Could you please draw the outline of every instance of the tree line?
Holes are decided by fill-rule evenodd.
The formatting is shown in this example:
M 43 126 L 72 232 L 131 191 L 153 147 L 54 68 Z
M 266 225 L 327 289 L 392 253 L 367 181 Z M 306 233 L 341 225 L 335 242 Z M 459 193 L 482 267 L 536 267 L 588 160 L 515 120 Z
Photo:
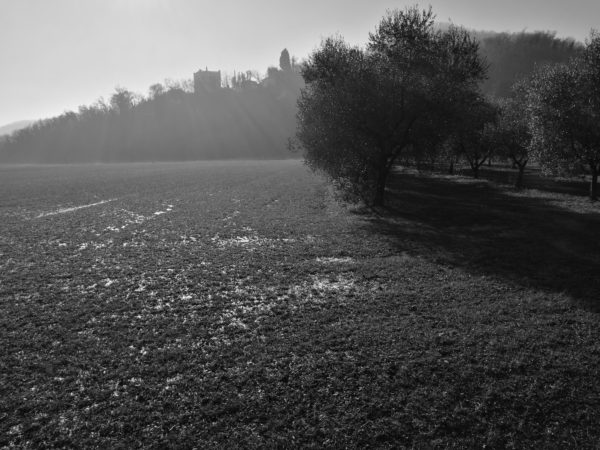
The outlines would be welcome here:
M 389 12 L 370 35 L 366 48 L 351 46 L 339 37 L 327 38 L 310 56 L 301 71 L 307 87 L 301 90 L 295 146 L 302 150 L 306 163 L 314 170 L 325 173 L 348 199 L 362 200 L 372 205 L 383 205 L 389 175 L 395 165 L 439 161 L 445 162 L 450 173 L 458 159 L 466 161 L 477 178 L 481 166 L 492 157 L 510 160 L 518 171 L 516 185 L 521 186 L 525 168 L 533 159 L 547 172 L 587 173 L 590 177 L 590 198 L 597 199 L 597 181 L 600 165 L 600 35 L 593 31 L 585 45 L 576 45 L 571 41 L 559 41 L 550 33 L 513 36 L 513 46 L 506 46 L 506 54 L 523 45 L 545 48 L 550 41 L 556 49 L 541 59 L 546 63 L 530 68 L 529 74 L 520 74 L 509 66 L 505 76 L 496 79 L 511 80 L 510 90 L 504 94 L 503 84 L 489 84 L 488 74 L 492 69 L 483 55 L 482 46 L 496 48 L 496 40 L 504 41 L 507 36 L 497 35 L 489 41 L 479 39 L 463 28 L 450 25 L 441 29 L 435 26 L 433 10 L 420 10 L 417 6 Z
M 270 67 L 265 78 L 252 71 L 241 72 L 225 78 L 224 88 L 210 92 L 194 93 L 192 82 L 170 82 L 152 85 L 146 96 L 138 95 L 124 88 L 117 88 L 108 101 L 100 99 L 93 105 L 81 106 L 77 112 L 67 112 L 57 117 L 39 121 L 28 127 L 13 134 L 0 145 L 0 162 L 40 163 L 155 161 L 243 158 L 281 158 L 290 157 L 286 142 L 295 129 L 296 98 L 303 83 L 297 64 L 290 59 L 288 51 L 284 50 L 280 56 L 280 68 Z

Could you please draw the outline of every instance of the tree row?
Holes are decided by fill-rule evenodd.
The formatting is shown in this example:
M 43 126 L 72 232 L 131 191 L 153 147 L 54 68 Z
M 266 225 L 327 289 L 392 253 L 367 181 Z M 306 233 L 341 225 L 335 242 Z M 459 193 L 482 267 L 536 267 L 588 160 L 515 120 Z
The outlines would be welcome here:
M 528 75 L 513 85 L 509 96 L 502 98 L 490 96 L 483 89 L 490 68 L 481 52 L 479 40 L 463 28 L 452 26 L 441 29 L 435 25 L 433 11 L 414 7 L 390 12 L 381 21 L 364 48 L 349 45 L 340 37 L 328 38 L 311 55 L 301 71 L 306 84 L 300 95 L 295 147 L 301 149 L 308 165 L 315 170 L 325 173 L 349 199 L 361 199 L 372 205 L 383 205 L 389 176 L 399 162 L 419 164 L 425 161 L 445 161 L 450 171 L 459 159 L 466 160 L 477 178 L 481 166 L 492 157 L 510 160 L 518 171 L 517 186 L 521 186 L 526 165 L 534 160 L 547 173 L 565 172 L 587 174 L 590 178 L 590 198 L 597 199 L 597 181 L 600 163 L 600 35 L 593 31 L 585 46 L 578 48 L 568 62 L 539 65 Z

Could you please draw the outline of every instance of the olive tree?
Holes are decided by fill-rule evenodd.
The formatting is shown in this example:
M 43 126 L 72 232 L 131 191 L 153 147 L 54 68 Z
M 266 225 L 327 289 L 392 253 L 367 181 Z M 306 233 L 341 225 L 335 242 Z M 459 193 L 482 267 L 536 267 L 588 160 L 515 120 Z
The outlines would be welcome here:
M 569 64 L 560 64 L 543 67 L 536 72 L 530 81 L 527 94 L 530 113 L 530 125 L 536 153 L 543 167 L 550 170 L 560 168 L 569 170 L 578 167 L 585 167 L 591 176 L 590 191 L 590 198 L 596 201 L 598 197 L 597 181 L 600 169 L 600 34 L 593 31 L 581 56 L 572 60 Z
M 479 93 L 474 91 L 467 94 L 454 105 L 456 111 L 451 140 L 456 147 L 456 153 L 464 157 L 469 164 L 474 178 L 479 178 L 480 168 L 491 157 L 494 147 L 493 132 L 498 111 L 495 105 L 489 100 Z
M 478 53 L 478 45 L 465 30 L 453 27 L 443 32 L 435 29 L 432 9 L 421 11 L 415 7 L 389 12 L 370 36 L 368 46 L 364 48 L 350 46 L 341 37 L 326 38 L 319 48 L 312 53 L 301 71 L 306 84 L 298 102 L 298 114 L 297 141 L 303 149 L 306 163 L 313 169 L 326 173 L 335 184 L 345 191 L 375 206 L 383 206 L 386 185 L 390 172 L 398 158 L 412 143 L 419 140 L 415 133 L 425 133 L 437 125 L 430 120 L 433 112 L 447 111 L 451 114 L 453 103 L 467 91 L 472 90 L 485 75 L 486 68 Z
M 512 98 L 503 99 L 498 102 L 499 113 L 496 121 L 491 131 L 495 154 L 511 161 L 517 167 L 518 171 L 515 183 L 515 188 L 521 188 L 523 185 L 524 171 L 531 157 L 531 144 L 532 138 L 528 120 L 527 108 L 523 96 L 518 95 Z

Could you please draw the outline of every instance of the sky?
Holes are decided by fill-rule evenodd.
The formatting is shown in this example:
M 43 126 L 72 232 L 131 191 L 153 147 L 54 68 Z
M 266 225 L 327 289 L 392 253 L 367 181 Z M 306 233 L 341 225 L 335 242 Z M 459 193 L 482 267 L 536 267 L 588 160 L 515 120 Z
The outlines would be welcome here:
M 101 97 L 108 99 L 118 85 L 145 96 L 150 85 L 167 79 L 178 80 L 191 79 L 195 71 L 206 68 L 231 74 L 235 71 L 255 70 L 264 74 L 269 66 L 277 66 L 282 48 L 287 48 L 291 55 L 303 59 L 316 49 L 323 38 L 339 33 L 351 44 L 364 45 L 386 10 L 415 5 L 416 1 L 365 0 L 43 0 L 0 0 L 0 126 L 14 121 L 47 118 L 93 103 Z M 583 42 L 592 28 L 600 30 L 600 0 L 431 0 L 419 6 L 431 5 L 438 20 L 480 30 L 507 31 L 555 31 L 559 37 L 571 37 Z

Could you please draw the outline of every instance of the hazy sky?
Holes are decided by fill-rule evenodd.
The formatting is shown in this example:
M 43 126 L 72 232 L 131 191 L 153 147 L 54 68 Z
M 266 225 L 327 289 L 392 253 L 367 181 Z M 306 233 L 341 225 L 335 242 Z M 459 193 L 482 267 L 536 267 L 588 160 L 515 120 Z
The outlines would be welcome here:
M 150 85 L 168 78 L 178 80 L 192 77 L 194 71 L 206 67 L 227 72 L 251 69 L 264 73 L 268 66 L 276 66 L 282 48 L 301 59 L 309 54 L 324 37 L 338 33 L 354 44 L 363 44 L 386 10 L 413 5 L 414 1 L 367 0 L 41 0 L 0 0 L 0 125 L 22 119 L 36 119 L 57 115 L 66 110 L 76 110 L 79 105 L 92 103 L 101 96 L 108 97 L 117 85 L 145 95 Z M 424 6 L 431 4 L 438 19 L 473 28 L 498 31 L 553 30 L 561 37 L 569 36 L 584 41 L 591 28 L 600 28 L 600 0 L 430 0 L 419 5 Z

